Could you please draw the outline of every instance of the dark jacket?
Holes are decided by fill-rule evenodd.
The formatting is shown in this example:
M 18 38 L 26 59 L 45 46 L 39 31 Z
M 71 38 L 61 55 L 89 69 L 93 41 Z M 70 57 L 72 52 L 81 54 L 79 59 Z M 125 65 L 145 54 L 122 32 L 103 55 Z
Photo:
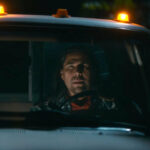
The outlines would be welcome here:
M 32 111 L 39 110 L 55 110 L 63 112 L 71 113 L 80 112 L 78 111 L 72 111 L 71 104 L 71 102 L 64 96 L 59 98 L 53 97 L 52 99 L 52 97 L 47 100 L 49 101 L 46 101 L 43 103 L 37 105 L 33 107 Z M 99 96 L 100 97 L 91 96 L 90 101 L 91 99 L 91 104 L 88 110 L 85 111 L 88 112 L 99 114 L 101 115 L 106 113 L 107 112 L 113 111 L 117 111 L 117 107 L 115 102 L 114 99 L 111 99 Z M 81 112 L 85 112 L 84 110 Z
M 61 97 L 58 97 L 50 98 L 46 101 L 37 105 L 35 105 L 32 109 L 32 111 L 37 111 L 44 110 L 49 111 L 54 110 L 66 113 L 71 113 L 80 115 L 81 113 L 84 114 L 93 114 L 98 116 L 103 117 L 107 119 L 112 119 L 112 120 L 116 119 L 118 121 L 125 121 L 139 120 L 141 118 L 142 112 L 139 111 L 137 107 L 139 106 L 132 104 L 132 101 L 126 101 L 128 100 L 122 101 L 121 99 L 117 100 L 112 99 L 103 97 L 101 96 L 96 97 L 94 96 L 91 97 L 91 104 L 88 110 L 78 111 L 72 111 L 71 104 L 71 102 L 64 96 Z

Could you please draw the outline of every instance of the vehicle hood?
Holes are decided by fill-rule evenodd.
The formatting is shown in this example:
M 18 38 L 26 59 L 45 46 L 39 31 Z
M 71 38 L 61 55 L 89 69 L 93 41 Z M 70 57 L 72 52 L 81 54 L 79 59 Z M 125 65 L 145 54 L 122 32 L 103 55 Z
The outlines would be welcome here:
M 147 137 L 143 135 L 137 134 L 128 134 L 122 130 L 118 131 L 113 130 L 113 132 L 108 130 L 100 129 L 80 128 L 69 127 L 71 128 L 61 128 L 54 130 L 40 130 L 18 129 L 0 129 L 0 149 L 3 150 L 50 150 L 48 149 L 56 150 L 60 150 L 58 149 L 65 150 L 92 150 L 90 149 L 97 150 L 101 149 L 106 150 L 139 150 L 148 150 L 150 147 L 150 137 Z

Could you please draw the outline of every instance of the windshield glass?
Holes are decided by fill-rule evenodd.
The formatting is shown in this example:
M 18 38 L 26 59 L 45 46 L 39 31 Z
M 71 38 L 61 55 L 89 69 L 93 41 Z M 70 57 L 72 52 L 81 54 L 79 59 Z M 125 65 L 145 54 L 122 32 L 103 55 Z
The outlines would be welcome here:
M 18 41 L 0 41 L 0 58 L 0 78 L 1 82 L 0 87 L 0 103 L 1 101 L 0 111 L 17 112 L 21 112 L 40 111 L 44 110 L 49 111 L 54 110 L 75 114 L 80 117 L 82 114 L 87 115 L 98 116 L 110 119 L 115 119 L 119 121 L 124 121 L 138 123 L 144 115 L 148 113 L 150 109 L 150 99 L 149 90 L 150 78 L 149 59 L 150 55 L 148 43 L 143 41 L 138 40 L 118 38 L 110 39 L 97 39 L 95 40 L 91 38 L 90 40 L 84 40 L 83 42 L 76 40 L 56 40 L 43 41 L 45 40 L 37 41 L 32 40 Z

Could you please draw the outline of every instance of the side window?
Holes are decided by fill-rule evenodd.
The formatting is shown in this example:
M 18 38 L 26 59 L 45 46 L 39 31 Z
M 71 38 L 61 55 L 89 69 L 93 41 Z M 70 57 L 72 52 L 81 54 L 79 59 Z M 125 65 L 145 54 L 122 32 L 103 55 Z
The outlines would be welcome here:
M 145 102 L 147 107 L 148 107 L 149 110 L 150 108 L 150 94 L 149 96 L 150 90 L 150 64 L 149 66 L 150 62 L 150 53 L 149 42 L 144 40 L 142 41 L 140 40 L 139 42 L 138 39 L 135 43 L 134 48 L 135 49 L 137 54 L 136 53 L 137 59 L 138 67 L 140 71 L 140 75 L 142 79 L 143 86 L 143 90 L 145 90 L 144 95 L 145 93 L 146 97 L 148 100 Z
M 28 101 L 28 67 L 29 63 L 28 61 L 29 57 L 28 56 L 29 42 L 25 42 L 7 41 L 0 41 L 0 101 Z

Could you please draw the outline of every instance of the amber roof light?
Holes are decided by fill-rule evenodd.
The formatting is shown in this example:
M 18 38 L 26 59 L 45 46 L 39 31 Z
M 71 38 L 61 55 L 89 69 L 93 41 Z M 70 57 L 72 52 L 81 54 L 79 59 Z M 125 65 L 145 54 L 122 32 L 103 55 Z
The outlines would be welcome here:
M 53 17 L 60 18 L 68 18 L 69 17 L 67 9 L 57 9 L 57 13 L 52 15 Z
M 5 12 L 4 6 L 0 5 L 0 15 L 4 15 L 8 13 Z
M 129 15 L 127 13 L 123 12 L 124 13 L 119 13 L 117 16 L 117 21 L 125 22 L 129 22 Z

